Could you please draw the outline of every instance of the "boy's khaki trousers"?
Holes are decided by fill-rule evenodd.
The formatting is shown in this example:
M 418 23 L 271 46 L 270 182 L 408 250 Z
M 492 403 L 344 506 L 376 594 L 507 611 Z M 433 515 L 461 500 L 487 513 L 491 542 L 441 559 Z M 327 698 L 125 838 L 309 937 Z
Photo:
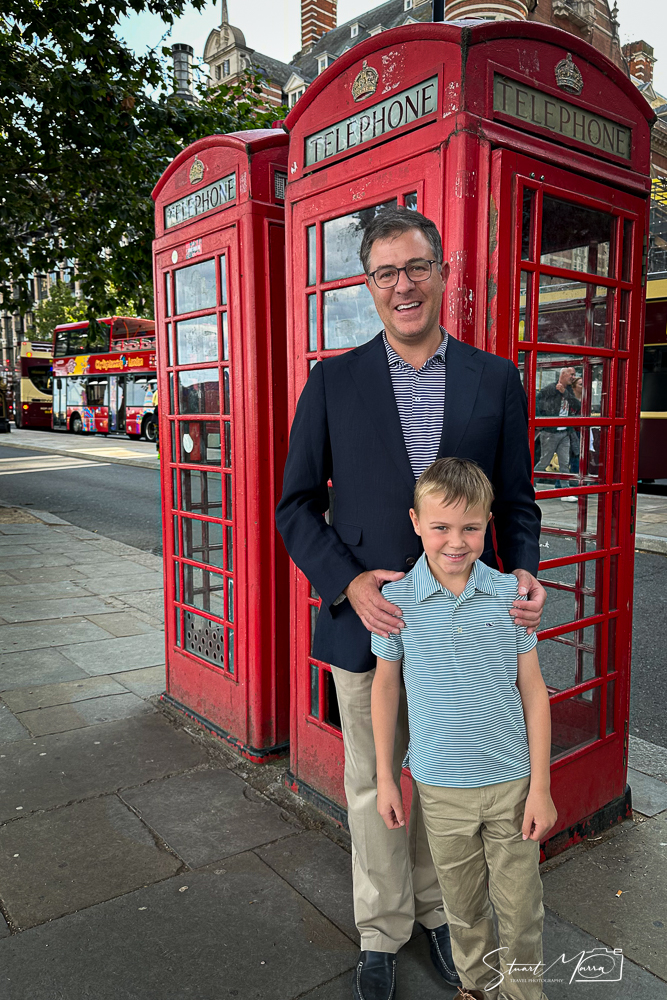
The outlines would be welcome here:
M 543 916 L 542 885 L 539 870 L 539 843 L 522 839 L 523 814 L 530 778 L 524 778 L 480 788 L 445 788 L 418 783 L 425 825 L 444 899 L 451 937 L 453 958 L 464 988 L 482 990 L 491 999 L 499 995 L 516 1000 L 544 1000 L 541 977 Z M 491 902 L 498 918 L 499 942 L 494 929 Z M 510 971 L 511 961 L 521 965 L 521 970 Z M 537 976 L 527 966 L 537 967 Z
M 414 782 L 409 834 L 405 829 L 389 831 L 377 810 L 376 762 L 371 716 L 371 690 L 375 669 L 362 673 L 355 673 L 333 666 L 332 670 L 340 712 L 345 753 L 344 783 L 348 807 L 348 820 L 352 843 L 352 860 L 355 921 L 361 937 L 361 949 L 395 953 L 410 939 L 415 919 L 431 930 L 446 923 L 441 891 L 431 857 L 420 808 L 418 791 Z M 398 783 L 408 741 L 407 700 L 402 688 L 394 756 L 394 775 Z

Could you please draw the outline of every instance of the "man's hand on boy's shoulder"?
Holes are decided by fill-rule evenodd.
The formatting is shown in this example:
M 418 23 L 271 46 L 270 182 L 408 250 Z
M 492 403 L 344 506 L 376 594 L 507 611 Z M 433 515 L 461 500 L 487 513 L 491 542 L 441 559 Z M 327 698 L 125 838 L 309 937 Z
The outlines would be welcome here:
M 354 578 L 344 591 L 353 608 L 368 631 L 385 638 L 390 634 L 400 634 L 400 630 L 405 627 L 401 609 L 386 600 L 380 591 L 384 583 L 398 581 L 404 577 L 405 573 L 378 569 L 365 572 Z
M 529 634 L 535 631 L 539 626 L 546 599 L 546 591 L 535 577 L 527 571 L 522 569 L 515 569 L 512 574 L 517 578 L 519 598 L 514 601 L 509 613 L 513 618 L 516 624 L 526 627 Z

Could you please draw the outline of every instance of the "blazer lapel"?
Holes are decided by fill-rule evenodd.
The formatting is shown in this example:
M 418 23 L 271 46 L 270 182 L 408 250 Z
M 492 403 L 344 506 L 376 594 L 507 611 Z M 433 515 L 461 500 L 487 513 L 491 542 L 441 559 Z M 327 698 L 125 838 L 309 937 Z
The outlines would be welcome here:
M 438 457 L 455 455 L 473 413 L 484 363 L 483 356 L 474 348 L 460 342 L 450 335 L 446 352 L 446 383 L 443 425 Z
M 414 489 L 415 480 L 406 448 L 390 375 L 382 334 L 379 334 L 361 354 L 350 352 L 348 356 L 348 362 L 350 373 L 377 432 L 411 491 Z

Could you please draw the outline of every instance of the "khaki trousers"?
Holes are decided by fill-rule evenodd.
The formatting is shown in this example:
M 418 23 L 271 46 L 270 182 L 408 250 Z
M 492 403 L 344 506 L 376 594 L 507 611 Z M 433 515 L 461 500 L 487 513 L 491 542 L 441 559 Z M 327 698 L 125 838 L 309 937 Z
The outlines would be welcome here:
M 490 999 L 500 995 L 512 1000 L 542 1000 L 542 933 L 543 923 L 542 886 L 539 870 L 539 843 L 522 839 L 523 814 L 530 778 L 525 778 L 480 788 L 445 788 L 418 783 L 425 825 L 444 899 L 451 937 L 453 958 L 464 988 L 483 990 Z M 499 942 L 495 936 L 492 904 L 498 920 Z M 526 966 L 537 967 L 538 973 L 526 970 Z M 511 970 L 512 961 L 522 969 Z
M 421 811 L 418 791 L 414 782 L 409 830 L 389 831 L 377 811 L 376 762 L 371 717 L 371 690 L 375 669 L 362 673 L 355 673 L 333 666 L 332 670 L 340 712 L 345 753 L 344 779 L 352 847 L 353 888 L 355 920 L 361 939 L 361 949 L 395 953 L 410 939 L 415 919 L 431 930 L 446 922 L 441 892 L 429 848 Z M 407 702 L 404 689 L 401 698 L 394 756 L 394 774 L 398 783 L 408 741 Z

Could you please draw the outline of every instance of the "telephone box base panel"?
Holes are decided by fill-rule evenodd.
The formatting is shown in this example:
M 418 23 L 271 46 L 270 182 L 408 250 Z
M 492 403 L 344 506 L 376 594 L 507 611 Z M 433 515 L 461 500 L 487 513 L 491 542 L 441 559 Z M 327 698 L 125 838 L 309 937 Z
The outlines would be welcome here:
M 561 853 L 565 850 L 584 840 L 598 836 L 624 821 L 632 817 L 632 803 L 630 786 L 626 785 L 624 794 L 608 803 L 594 813 L 555 835 L 541 845 L 541 860 L 547 860 Z
M 289 752 L 289 741 L 264 748 L 257 748 L 244 743 L 214 723 L 170 696 L 166 691 L 160 695 L 160 700 L 181 714 L 195 721 L 213 735 L 227 743 L 235 751 L 254 763 L 265 763 L 286 756 Z
M 349 830 L 347 819 L 347 810 L 296 776 L 289 769 L 285 775 L 284 782 L 289 789 L 324 814 L 331 818 L 343 828 Z

